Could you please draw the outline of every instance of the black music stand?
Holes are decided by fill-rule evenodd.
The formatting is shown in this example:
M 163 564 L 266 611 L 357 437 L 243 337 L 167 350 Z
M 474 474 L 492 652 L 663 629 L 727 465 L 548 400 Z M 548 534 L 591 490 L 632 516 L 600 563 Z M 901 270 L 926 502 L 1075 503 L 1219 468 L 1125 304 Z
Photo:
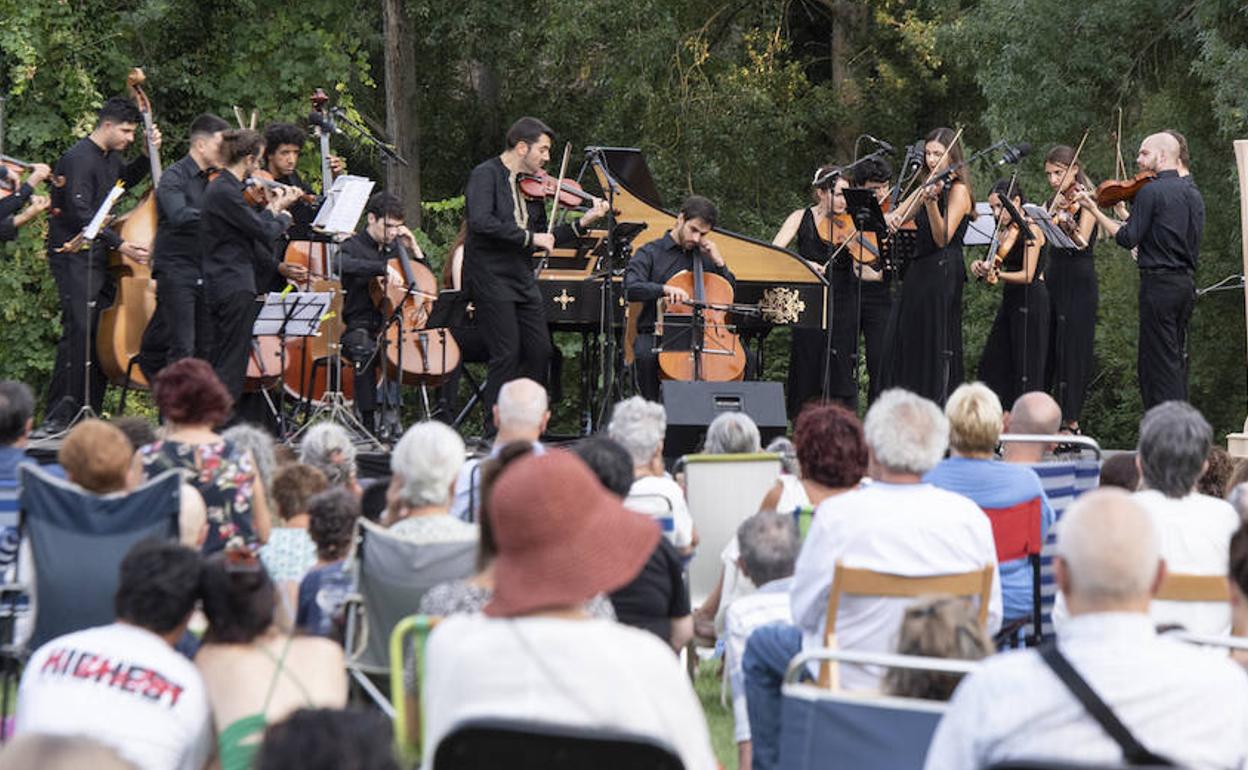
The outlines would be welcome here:
M 252 337 L 253 352 L 264 376 L 263 359 L 258 354 L 257 336 L 275 336 L 279 338 L 280 369 L 278 375 L 285 371 L 287 363 L 287 338 L 293 336 L 306 338 L 318 335 L 321 318 L 329 311 L 333 296 L 331 292 L 284 292 L 270 292 L 261 300 L 263 304 L 257 317 L 253 324 Z M 262 388 L 265 400 L 278 423 L 278 435 L 284 439 L 288 428 L 285 410 L 285 386 L 279 390 L 278 403 L 274 404 L 267 390 Z

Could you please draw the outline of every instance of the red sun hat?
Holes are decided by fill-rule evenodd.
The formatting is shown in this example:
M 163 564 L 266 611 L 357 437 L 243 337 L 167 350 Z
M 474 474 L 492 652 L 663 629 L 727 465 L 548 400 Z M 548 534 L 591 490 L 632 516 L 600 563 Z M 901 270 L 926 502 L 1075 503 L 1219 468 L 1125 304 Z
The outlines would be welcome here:
M 620 501 L 601 486 L 596 476 L 578 457 L 566 451 L 556 450 L 523 458 L 508 466 L 493 486 L 487 509 L 498 553 L 494 563 L 495 588 L 491 602 L 484 609 L 486 616 L 513 617 L 544 609 L 573 605 L 623 586 L 636 577 L 658 543 L 661 533 L 652 518 L 625 509 Z

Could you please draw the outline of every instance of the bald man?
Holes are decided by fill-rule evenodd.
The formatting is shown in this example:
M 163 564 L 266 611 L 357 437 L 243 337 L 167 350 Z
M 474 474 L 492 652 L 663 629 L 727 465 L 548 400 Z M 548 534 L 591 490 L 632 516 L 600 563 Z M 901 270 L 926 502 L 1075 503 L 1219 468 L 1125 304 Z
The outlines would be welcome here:
M 1061 408 L 1053 398 L 1043 391 L 1029 391 L 1019 396 L 1004 417 L 1004 433 L 1027 435 L 1053 435 L 1059 431 L 1062 416 Z M 1053 450 L 1054 444 L 1007 442 L 1002 449 L 1002 459 L 1008 463 L 1037 464 L 1043 462 L 1045 453 Z
M 1182 146 L 1172 133 L 1162 132 L 1148 136 L 1141 144 L 1136 163 L 1141 171 L 1157 174 L 1156 180 L 1139 190 L 1126 222 L 1115 221 L 1101 211 L 1087 192 L 1079 199 L 1124 249 L 1137 248 L 1139 275 L 1139 332 L 1137 372 L 1145 410 L 1167 400 L 1188 400 L 1186 348 L 1188 324 L 1195 301 L 1194 277 L 1205 218 L 1203 199 L 1190 177 L 1180 177 Z

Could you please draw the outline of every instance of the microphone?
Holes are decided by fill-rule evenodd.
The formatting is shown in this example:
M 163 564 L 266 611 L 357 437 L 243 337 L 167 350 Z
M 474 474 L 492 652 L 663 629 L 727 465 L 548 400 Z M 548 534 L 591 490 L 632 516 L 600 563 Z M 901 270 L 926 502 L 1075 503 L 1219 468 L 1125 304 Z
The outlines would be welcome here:
M 308 117 L 309 124 L 336 134 L 341 134 L 342 130 L 327 116 L 322 113 L 314 111 Z
M 1002 157 L 996 165 L 1000 166 L 1008 164 L 1015 165 L 1019 163 L 1021 159 L 1029 154 L 1032 148 L 1031 144 L 1026 142 L 1015 145 L 1005 144 L 1005 151 Z
M 862 136 L 876 145 L 887 154 L 892 155 L 896 154 L 895 148 L 889 143 L 867 134 Z

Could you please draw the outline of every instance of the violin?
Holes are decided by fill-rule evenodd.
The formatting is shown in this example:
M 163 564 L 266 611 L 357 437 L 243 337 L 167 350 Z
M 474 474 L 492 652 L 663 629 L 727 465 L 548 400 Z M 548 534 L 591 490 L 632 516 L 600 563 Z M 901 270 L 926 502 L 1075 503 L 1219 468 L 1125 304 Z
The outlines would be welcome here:
M 21 175 L 32 168 L 33 164 L 5 155 L 0 155 L 0 178 L 0 198 L 6 197 L 17 192 L 21 185 Z
M 256 169 L 244 182 L 245 186 L 244 197 L 247 202 L 256 207 L 262 207 L 268 204 L 268 193 L 280 191 L 289 187 L 276 181 L 271 173 L 263 169 Z M 302 193 L 301 199 L 315 206 L 318 197 L 311 193 Z
M 1122 202 L 1132 201 L 1140 189 L 1157 178 L 1153 172 L 1141 171 L 1130 180 L 1105 180 L 1097 186 L 1094 196 L 1098 206 L 1102 208 L 1108 208 Z
M 1016 222 L 1011 221 L 1003 230 L 998 230 L 998 245 L 992 257 L 988 273 L 984 278 L 985 282 L 994 286 L 998 282 L 1000 267 L 1016 245 L 1020 231 Z
M 856 262 L 869 265 L 879 259 L 880 253 L 876 234 L 872 232 L 860 232 L 848 213 L 838 213 L 824 219 L 817 227 L 820 237 L 839 251 L 844 250 Z
M 689 325 L 675 331 L 668 329 L 667 334 L 689 334 L 689 350 L 663 351 L 658 354 L 660 376 L 666 379 L 686 381 L 741 381 L 744 377 L 746 361 L 745 352 L 736 333 L 732 331 L 727 321 L 727 308 L 733 305 L 733 287 L 727 279 L 717 274 L 703 272 L 702 257 L 700 253 L 694 255 L 693 271 L 681 271 L 667 281 L 665 287 L 684 289 L 690 297 L 691 303 L 671 303 L 661 308 L 660 318 L 672 315 L 689 315 Z M 693 344 L 698 330 L 693 327 L 695 306 L 701 309 L 701 345 Z M 656 327 L 656 334 L 665 334 L 661 321 Z
M 520 192 L 529 200 L 547 200 L 555 196 L 557 180 L 543 170 L 536 174 L 519 174 Z M 558 193 L 559 205 L 565 208 L 587 208 L 593 205 L 596 196 L 586 193 L 578 182 L 565 178 L 559 186 Z
M 1056 193 L 1051 205 L 1051 216 L 1054 222 L 1075 244 L 1080 249 L 1087 249 L 1087 243 L 1081 234 L 1079 228 L 1079 219 L 1082 208 L 1074 197 L 1083 188 L 1073 179 L 1062 191 Z

